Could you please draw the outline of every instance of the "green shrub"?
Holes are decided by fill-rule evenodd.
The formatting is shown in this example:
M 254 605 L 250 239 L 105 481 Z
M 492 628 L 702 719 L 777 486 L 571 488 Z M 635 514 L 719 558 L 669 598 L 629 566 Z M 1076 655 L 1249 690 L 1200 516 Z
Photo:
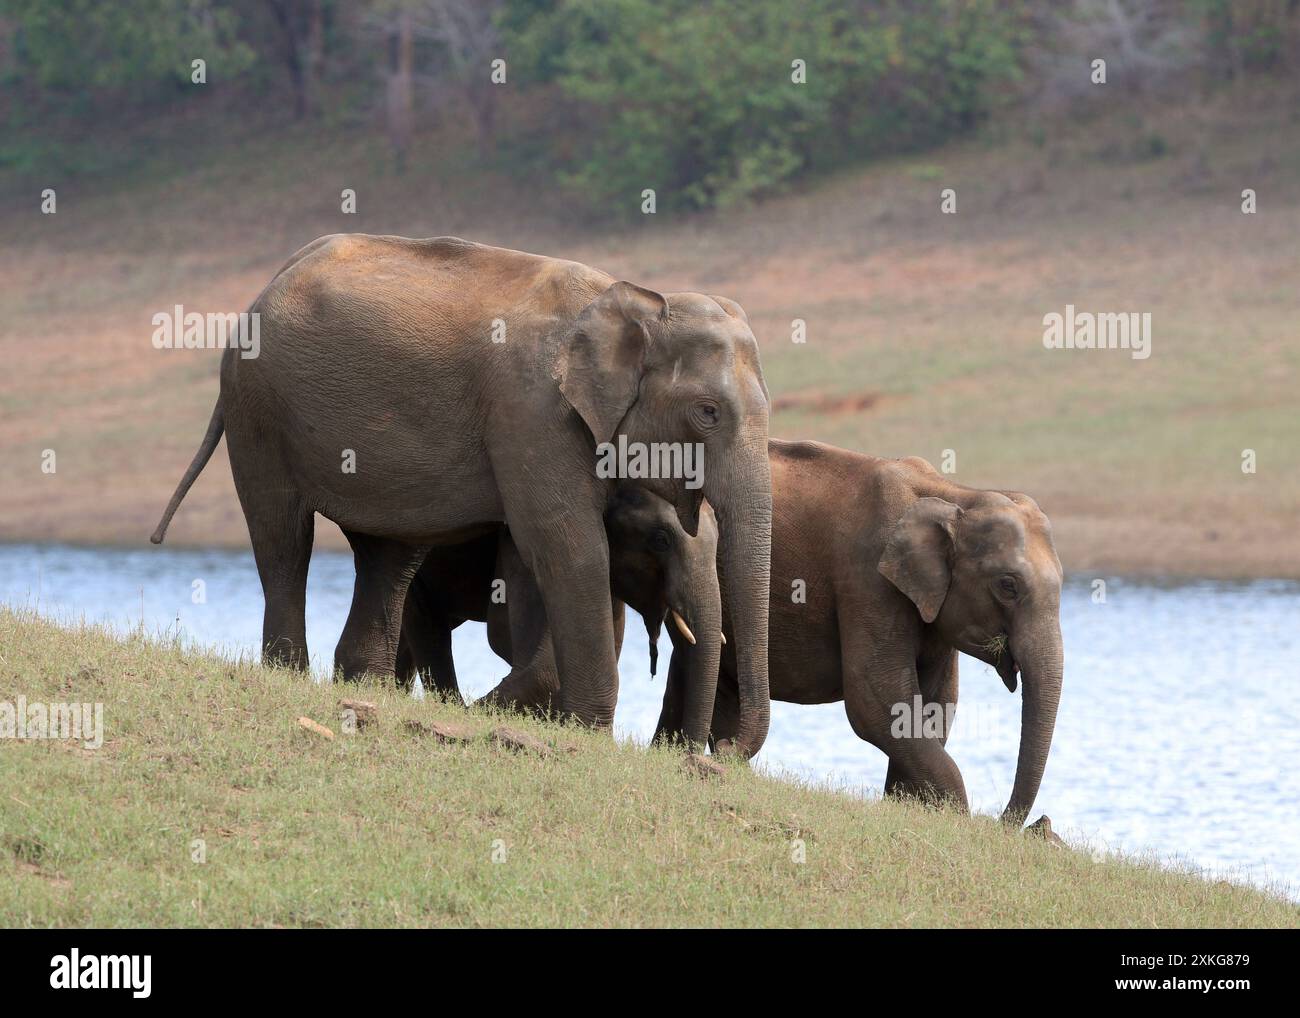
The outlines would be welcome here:
M 570 102 L 568 128 L 552 134 L 552 153 L 564 179 L 607 210 L 635 213 L 643 188 L 654 188 L 660 208 L 723 208 L 778 188 L 794 178 L 878 154 L 917 147 L 974 126 L 989 110 L 996 85 L 1015 78 L 1026 31 L 1013 6 L 991 0 L 856 3 L 810 0 L 796 5 L 780 0 L 568 0 L 542 5 L 517 1 L 507 5 L 501 22 L 514 72 L 527 83 L 554 82 Z M 794 83 L 796 59 L 804 62 L 806 82 Z

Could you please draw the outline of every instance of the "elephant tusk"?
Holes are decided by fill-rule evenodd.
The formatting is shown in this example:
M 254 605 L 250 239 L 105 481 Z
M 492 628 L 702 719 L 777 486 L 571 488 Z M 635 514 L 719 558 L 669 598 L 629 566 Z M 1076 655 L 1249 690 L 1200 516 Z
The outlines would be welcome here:
M 691 645 L 695 645 L 697 641 L 694 635 L 680 614 L 675 610 L 671 610 L 671 614 L 674 622 L 683 636 Z
M 724 633 L 720 632 L 721 645 L 726 645 L 727 641 Z

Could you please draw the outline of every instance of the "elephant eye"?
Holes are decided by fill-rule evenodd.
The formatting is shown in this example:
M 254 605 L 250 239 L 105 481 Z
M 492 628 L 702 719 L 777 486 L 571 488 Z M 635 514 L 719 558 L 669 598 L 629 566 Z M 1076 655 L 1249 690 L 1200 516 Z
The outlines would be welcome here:
M 671 539 L 668 533 L 662 529 L 656 529 L 650 533 L 649 544 L 652 550 L 659 552 L 667 552 L 671 546 Z
M 717 405 L 711 402 L 701 402 L 696 405 L 696 411 L 701 425 L 707 428 L 715 427 L 719 423 L 720 417 L 720 411 Z
M 1018 586 L 1014 577 L 1008 575 L 1000 578 L 998 582 L 999 592 L 1008 598 L 1015 598 L 1018 593 Z

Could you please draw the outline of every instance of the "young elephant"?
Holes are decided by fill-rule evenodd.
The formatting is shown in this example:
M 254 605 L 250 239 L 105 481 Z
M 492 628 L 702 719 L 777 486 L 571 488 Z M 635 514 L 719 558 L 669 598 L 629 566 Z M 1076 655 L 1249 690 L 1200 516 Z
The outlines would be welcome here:
M 410 683 L 417 673 L 441 694 L 460 697 L 451 650 L 451 631 L 465 620 L 487 621 L 489 644 L 513 669 L 484 699 L 514 709 L 549 711 L 558 706 L 560 686 L 541 594 L 505 530 L 465 544 L 432 549 L 416 576 L 406 602 L 396 668 L 400 680 Z M 616 606 L 616 631 L 621 647 L 623 602 L 642 614 L 650 641 L 652 675 L 657 657 L 657 638 L 664 618 L 674 619 L 670 634 L 675 649 L 691 649 L 681 683 L 682 715 L 678 730 L 688 743 L 702 747 L 707 738 L 713 709 L 722 640 L 721 607 L 716 568 L 718 530 L 711 507 L 702 503 L 697 532 L 693 537 L 683 527 L 673 504 L 641 487 L 624 483 L 615 490 L 604 518 L 610 553 L 611 593 Z M 504 602 L 492 594 L 504 590 Z
M 1012 794 L 1002 818 L 1020 825 L 1034 802 L 1048 755 L 1062 682 L 1063 656 L 1058 612 L 1062 573 L 1046 515 L 1025 494 L 971 489 L 944 479 L 924 459 L 879 459 L 816 443 L 769 441 L 774 500 L 772 554 L 769 675 L 772 699 L 806 704 L 843 701 L 854 732 L 890 756 L 885 791 L 942 798 L 968 809 L 963 779 L 945 746 L 958 691 L 957 651 L 993 665 L 1010 691 L 1015 691 L 1018 671 L 1024 682 L 1020 750 Z M 736 729 L 735 663 L 725 647 L 711 735 L 723 747 Z M 680 655 L 674 651 L 658 734 L 676 733 L 681 718 Z M 937 714 L 944 719 L 938 726 L 923 723 Z M 915 717 L 916 696 L 927 708 Z

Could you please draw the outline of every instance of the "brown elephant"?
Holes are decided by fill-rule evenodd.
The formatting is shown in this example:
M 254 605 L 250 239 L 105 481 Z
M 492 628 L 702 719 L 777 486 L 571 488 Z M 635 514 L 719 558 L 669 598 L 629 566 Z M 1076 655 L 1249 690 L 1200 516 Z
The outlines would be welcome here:
M 817 443 L 771 440 L 769 446 L 774 497 L 769 676 L 773 699 L 807 704 L 843 701 L 854 732 L 889 755 L 886 791 L 944 799 L 969 809 L 963 780 L 945 745 L 958 694 L 958 650 L 994 666 L 1010 691 L 1023 679 L 1022 730 L 1013 792 L 1002 818 L 1020 825 L 1034 802 L 1050 748 L 1064 670 L 1059 608 L 1062 573 L 1047 518 L 1032 499 L 1020 493 L 972 489 L 946 480 L 923 459 L 879 459 Z M 739 730 L 735 656 L 724 646 L 711 736 L 721 747 Z M 671 736 L 680 731 L 687 647 L 674 650 L 657 736 Z M 926 708 L 915 717 L 917 696 Z M 924 719 L 942 718 L 937 728 Z M 724 609 L 730 592 L 724 581 Z
M 465 620 L 486 622 L 489 644 L 498 655 L 513 666 L 509 675 L 483 699 L 502 707 L 548 712 L 558 704 L 559 686 L 544 607 L 535 583 L 520 559 L 507 530 L 499 534 L 432 550 L 413 580 L 406 601 L 396 669 L 399 682 L 410 685 L 418 673 L 427 687 L 446 697 L 461 697 L 451 647 L 451 632 Z M 716 570 L 717 526 L 710 506 L 701 505 L 698 532 L 692 536 L 683 529 L 672 504 L 630 482 L 616 488 L 605 517 L 611 567 L 611 590 L 616 616 L 616 635 L 621 646 L 624 602 L 636 610 L 645 622 L 650 643 L 652 675 L 656 667 L 657 641 L 664 619 L 673 620 L 669 632 L 674 648 L 691 648 L 684 671 L 682 735 L 691 747 L 703 747 L 708 738 L 719 668 L 721 641 L 721 603 Z
M 260 316 L 260 356 L 245 358 L 234 346 L 223 355 L 219 396 L 206 435 L 153 536 L 155 544 L 223 433 L 265 596 L 263 647 L 266 659 L 305 667 L 305 588 L 316 511 L 339 524 L 353 548 L 358 573 L 352 606 L 334 660 L 346 677 L 393 671 L 407 587 L 431 548 L 469 540 L 505 525 L 540 589 L 553 638 L 563 711 L 585 723 L 608 726 L 614 717 L 617 677 L 604 512 L 612 480 L 596 469 L 602 447 L 703 449 L 701 485 L 684 476 L 647 476 L 639 482 L 674 505 L 684 530 L 695 533 L 700 500 L 707 498 L 719 518 L 719 560 L 734 579 L 731 626 L 741 680 L 738 749 L 752 754 L 762 745 L 768 727 L 767 616 L 771 505 L 766 447 L 769 404 L 756 341 L 738 304 L 696 293 L 660 294 L 581 264 L 446 238 L 425 239 L 335 234 L 299 251 L 264 290 L 250 310 Z

